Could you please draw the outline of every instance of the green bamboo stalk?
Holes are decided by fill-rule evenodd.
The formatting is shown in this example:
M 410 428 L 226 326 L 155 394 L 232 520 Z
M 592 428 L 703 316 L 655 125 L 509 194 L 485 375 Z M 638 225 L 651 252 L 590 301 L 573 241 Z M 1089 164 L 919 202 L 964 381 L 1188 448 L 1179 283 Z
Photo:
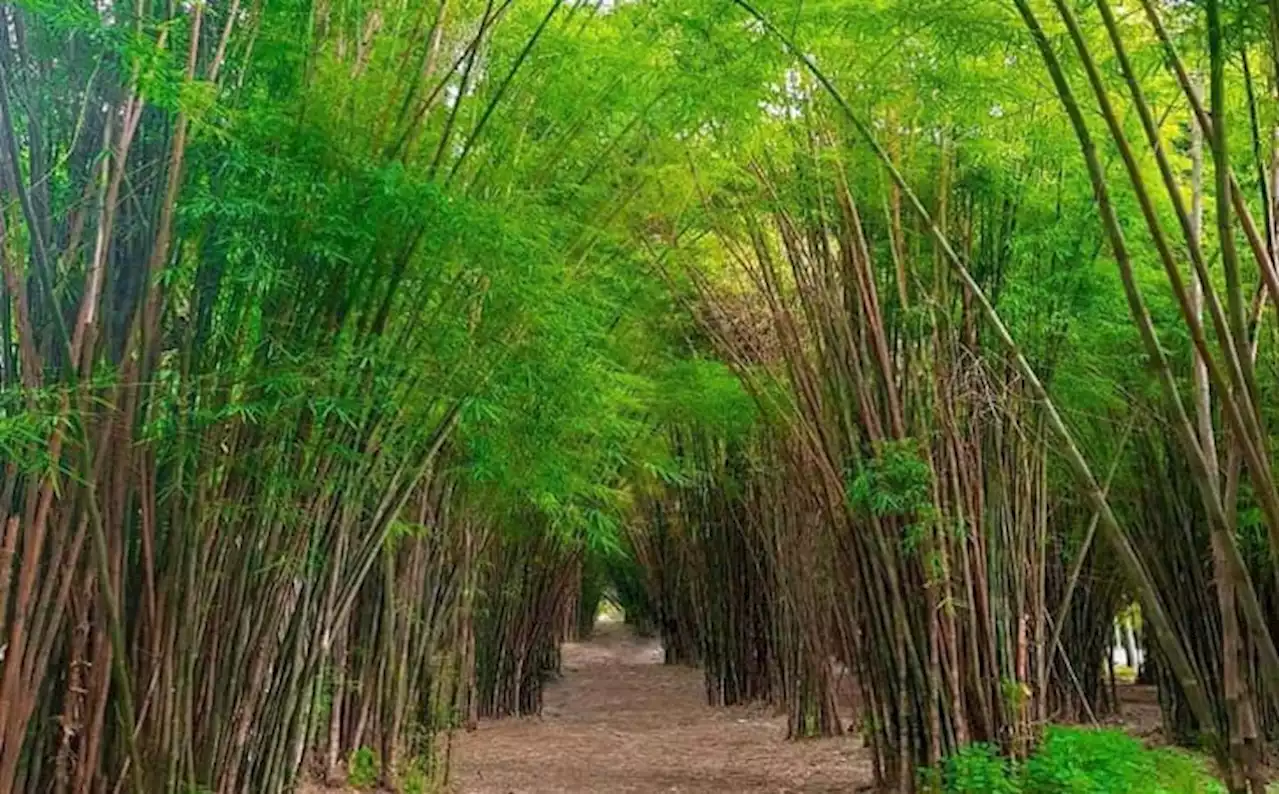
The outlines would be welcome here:
M 1264 613 L 1224 510 L 1216 484 L 1210 480 L 1209 468 L 1170 367 L 1140 293 L 1119 222 L 1109 196 L 1104 173 L 1085 121 L 1058 61 L 1026 0 L 1016 0 L 1048 67 L 1081 144 L 1108 239 L 1120 269 L 1127 298 L 1149 358 L 1156 367 L 1164 396 L 1174 412 L 1173 424 L 1206 507 L 1214 533 L 1218 535 L 1266 669 L 1268 678 L 1280 676 L 1280 660 Z M 1145 218 L 1188 326 L 1199 340 L 1198 348 L 1212 377 L 1218 372 L 1210 357 L 1186 293 L 1137 164 L 1107 96 L 1102 80 L 1073 13 L 1063 0 L 1054 0 L 1084 65 L 1098 103 L 1127 168 Z M 1235 405 L 1224 398 L 1223 406 L 1234 419 L 1233 430 L 1241 434 L 1240 417 L 1231 412 Z M 1218 388 L 1226 388 L 1218 373 Z
M 1280 304 L 1280 280 L 1277 275 L 1276 264 L 1271 258 L 1245 203 L 1243 192 L 1233 174 L 1228 171 L 1227 178 L 1230 188 L 1230 200 L 1236 216 L 1245 232 L 1273 306 Z M 1152 0 L 1140 0 L 1147 17 L 1165 50 L 1167 58 L 1184 93 L 1206 136 L 1212 137 L 1215 127 L 1213 119 L 1205 108 L 1166 29 Z

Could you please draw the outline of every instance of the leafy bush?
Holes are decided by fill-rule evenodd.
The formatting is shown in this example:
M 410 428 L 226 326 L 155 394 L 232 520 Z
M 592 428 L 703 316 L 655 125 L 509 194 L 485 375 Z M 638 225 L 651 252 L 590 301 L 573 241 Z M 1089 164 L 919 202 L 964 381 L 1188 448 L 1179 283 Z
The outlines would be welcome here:
M 360 747 L 352 753 L 348 761 L 347 781 L 350 786 L 359 789 L 371 789 L 377 784 L 379 775 L 379 762 L 373 751 L 367 747 Z
M 416 757 L 411 760 L 401 776 L 399 790 L 403 794 L 428 794 L 430 781 L 426 765 L 423 758 Z
M 964 747 L 944 763 L 941 777 L 944 791 L 950 794 L 1016 794 L 1021 790 L 1013 776 L 1009 761 L 1001 756 L 996 747 L 983 743 L 975 743 Z
M 1223 787 L 1207 774 L 1204 764 L 1194 756 L 1174 749 L 1148 749 L 1132 737 L 1118 730 L 1093 730 L 1053 728 L 1048 733 L 1039 751 L 1026 762 L 1024 773 L 1026 791 L 1069 794 L 1207 794 L 1224 791 Z
M 1202 759 L 1185 752 L 1169 748 L 1149 749 L 1122 731 L 1051 727 L 1037 752 L 1020 765 L 1001 757 L 996 749 L 986 744 L 970 744 L 946 760 L 939 770 L 932 770 L 925 775 L 926 786 L 932 778 L 933 789 L 950 794 L 979 794 L 984 791 L 999 794 L 1218 794 L 1226 789 L 1209 774 Z

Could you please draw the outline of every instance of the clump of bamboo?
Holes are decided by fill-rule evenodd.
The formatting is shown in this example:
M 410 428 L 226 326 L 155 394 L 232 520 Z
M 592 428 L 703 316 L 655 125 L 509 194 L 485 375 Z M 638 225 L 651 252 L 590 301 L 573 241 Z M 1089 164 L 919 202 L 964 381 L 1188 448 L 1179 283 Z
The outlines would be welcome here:
M 446 105 L 438 100 L 451 82 L 467 98 L 483 48 L 506 9 L 490 6 L 476 19 L 415 5 L 385 29 L 383 10 L 316 3 L 307 41 L 271 39 L 297 22 L 294 12 L 233 1 L 226 4 L 96 4 L 79 11 L 8 7 L 0 71 L 0 236 L 1 412 L 20 429 L 0 473 L 0 614 L 0 791 L 178 790 L 279 791 L 293 785 L 309 756 L 330 773 L 357 746 L 375 748 L 388 781 L 431 745 L 431 734 L 476 711 L 470 704 L 472 609 L 485 533 L 476 513 L 457 517 L 456 482 L 442 468 L 467 401 L 489 372 L 453 373 L 448 354 L 476 362 L 475 349 L 511 330 L 484 307 L 488 285 L 463 249 L 467 227 L 484 240 L 486 267 L 503 258 L 488 220 L 469 222 L 443 188 L 476 147 L 501 93 Z M 383 112 L 369 138 L 348 135 L 355 103 L 316 101 L 337 83 L 381 98 Z M 487 111 L 463 133 L 458 114 L 483 100 Z M 456 222 L 459 233 L 441 241 L 427 232 Z M 427 36 L 393 36 L 402 22 Z
M 530 519 L 529 523 L 495 537 L 482 557 L 480 587 L 483 596 L 475 606 L 475 698 L 477 714 L 483 718 L 540 714 L 544 684 L 559 670 L 560 656 L 559 644 L 563 639 L 564 615 L 577 607 L 578 592 L 574 585 L 580 569 L 583 550 L 580 542 L 572 541 Z
M 1113 196 L 1077 96 L 1035 10 L 1024 0 L 1019 0 L 1018 9 L 1043 59 L 1081 147 L 1111 251 L 1120 271 L 1132 317 L 1160 386 L 1163 412 L 1196 492 L 1211 539 L 1216 606 L 1218 622 L 1185 627 L 1189 633 L 1161 637 L 1159 656 L 1173 672 L 1165 682 L 1177 682 L 1177 694 L 1167 693 L 1191 712 L 1191 717 L 1171 720 L 1174 734 L 1186 736 L 1189 724 L 1209 740 L 1231 791 L 1265 786 L 1259 725 L 1274 702 L 1280 669 L 1274 612 L 1269 614 L 1258 580 L 1274 576 L 1280 519 L 1272 460 L 1275 430 L 1267 427 L 1256 369 L 1258 319 L 1265 305 L 1277 306 L 1274 240 L 1263 241 L 1232 169 L 1229 145 L 1223 15 L 1218 0 L 1205 5 L 1210 107 L 1207 111 L 1155 4 L 1143 0 L 1146 17 L 1191 111 L 1192 154 L 1191 207 L 1160 136 L 1143 82 L 1129 60 L 1134 37 L 1122 30 L 1108 1 L 1098 0 L 1096 7 L 1143 130 L 1143 144 L 1131 142 L 1078 16 L 1061 0 L 1053 4 L 1085 71 L 1092 96 L 1142 212 L 1147 238 L 1157 253 L 1185 330 L 1192 341 L 1193 401 L 1189 412 L 1169 356 L 1161 347 L 1134 272 L 1130 247 L 1114 210 Z M 1238 498 L 1242 481 L 1252 484 L 1252 500 L 1266 529 L 1270 562 L 1262 571 L 1250 568 L 1240 542 Z M 1206 189 L 1202 174 L 1205 143 L 1211 152 L 1217 248 L 1223 270 L 1223 287 L 1220 291 L 1209 275 L 1201 215 Z M 1275 206 L 1263 159 L 1247 46 L 1241 52 L 1264 218 L 1275 218 Z M 1239 231 L 1247 239 L 1257 287 L 1249 300 L 1246 261 L 1237 251 Z M 1185 597 L 1175 584 L 1156 585 L 1169 610 Z M 1153 158 L 1160 174 L 1160 187 L 1149 186 L 1140 157 Z M 1155 202 L 1165 200 L 1175 213 L 1177 232 L 1169 233 Z M 1178 261 L 1183 257 L 1192 263 L 1191 290 L 1187 289 Z M 1263 717 L 1256 712 L 1254 688 L 1262 688 Z M 1175 543 L 1164 568 L 1179 567 Z M 1204 659 L 1204 647 L 1215 648 L 1219 660 Z M 1220 442 L 1215 424 L 1215 407 L 1225 438 Z
M 375 749 L 385 785 L 395 785 L 411 768 L 433 780 L 444 780 L 447 761 L 438 754 L 439 736 L 464 725 L 474 725 L 474 614 L 478 560 L 489 538 L 483 524 L 450 504 L 456 495 L 451 482 L 436 480 L 410 500 L 410 515 L 381 553 L 381 559 L 362 586 L 348 618 L 335 632 L 331 656 L 316 694 L 328 711 L 316 714 L 310 746 L 316 748 L 322 780 L 339 780 L 341 762 L 362 748 Z
M 865 219 L 838 163 L 823 173 L 830 152 L 815 134 L 813 160 L 796 163 L 794 179 L 810 188 L 786 192 L 783 173 L 761 167 L 754 171 L 770 208 L 766 214 L 744 208 L 738 224 L 716 227 L 724 248 L 763 304 L 780 352 L 772 367 L 758 364 L 757 345 L 741 332 L 750 324 L 716 322 L 732 313 L 712 284 L 699 280 L 701 300 L 720 307 L 708 312 L 710 330 L 754 396 L 784 403 L 773 407 L 793 441 L 771 449 L 770 463 L 792 482 L 769 500 L 776 503 L 770 564 L 801 579 L 782 589 L 802 647 L 814 658 L 835 659 L 855 672 L 862 726 L 874 751 L 877 778 L 888 789 L 910 790 L 916 766 L 930 766 L 968 741 L 995 741 L 1018 755 L 1028 752 L 1049 712 L 1047 681 L 1058 668 L 1050 657 L 1048 460 L 1041 417 L 1014 367 L 982 348 L 968 301 L 953 302 L 951 280 L 929 260 L 917 263 L 915 284 L 882 296 L 903 261 L 876 257 L 871 234 L 880 232 L 892 242 L 904 234 L 893 222 L 877 227 Z M 974 236 L 970 244 L 1000 257 L 1010 226 L 973 217 L 987 206 L 970 201 L 955 222 Z M 830 664 L 801 664 L 798 692 L 829 692 Z M 944 169 L 936 193 L 941 204 L 950 198 Z M 907 257 L 909 249 L 894 242 L 887 249 Z
M 668 663 L 699 663 L 703 668 L 708 702 L 714 706 L 763 701 L 787 709 L 790 736 L 838 735 L 843 729 L 838 708 L 833 658 L 838 652 L 831 624 L 807 619 L 806 608 L 819 611 L 831 603 L 829 555 L 824 552 L 820 510 L 799 471 L 779 465 L 777 457 L 787 445 L 762 438 L 728 440 L 700 427 L 671 427 L 667 432 L 691 476 L 653 499 L 632 528 L 632 543 L 649 581 L 648 599 L 662 635 Z

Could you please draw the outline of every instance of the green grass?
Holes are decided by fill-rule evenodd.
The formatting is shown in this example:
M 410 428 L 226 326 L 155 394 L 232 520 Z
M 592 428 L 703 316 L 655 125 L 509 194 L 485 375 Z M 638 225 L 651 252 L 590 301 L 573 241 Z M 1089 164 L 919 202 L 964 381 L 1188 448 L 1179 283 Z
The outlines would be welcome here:
M 1021 764 L 1000 756 L 989 744 L 968 745 L 929 774 L 931 786 L 926 789 L 951 794 L 1217 794 L 1226 790 L 1210 773 L 1203 759 L 1186 752 L 1170 748 L 1150 749 L 1121 731 L 1052 727 L 1037 752 Z

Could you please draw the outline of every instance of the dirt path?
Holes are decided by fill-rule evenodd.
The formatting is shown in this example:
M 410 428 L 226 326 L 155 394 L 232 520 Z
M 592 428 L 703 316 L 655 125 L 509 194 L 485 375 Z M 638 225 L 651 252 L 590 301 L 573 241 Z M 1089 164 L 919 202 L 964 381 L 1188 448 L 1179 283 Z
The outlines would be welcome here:
M 870 782 L 867 755 L 856 738 L 785 742 L 785 721 L 760 708 L 707 708 L 700 670 L 662 665 L 662 649 L 654 642 L 637 640 L 622 624 L 602 622 L 590 642 L 564 646 L 563 677 L 547 690 L 542 717 L 484 722 L 473 734 L 458 734 L 453 749 L 453 789 L 461 794 L 529 794 L 612 792 L 637 794 L 715 792 L 850 792 Z

